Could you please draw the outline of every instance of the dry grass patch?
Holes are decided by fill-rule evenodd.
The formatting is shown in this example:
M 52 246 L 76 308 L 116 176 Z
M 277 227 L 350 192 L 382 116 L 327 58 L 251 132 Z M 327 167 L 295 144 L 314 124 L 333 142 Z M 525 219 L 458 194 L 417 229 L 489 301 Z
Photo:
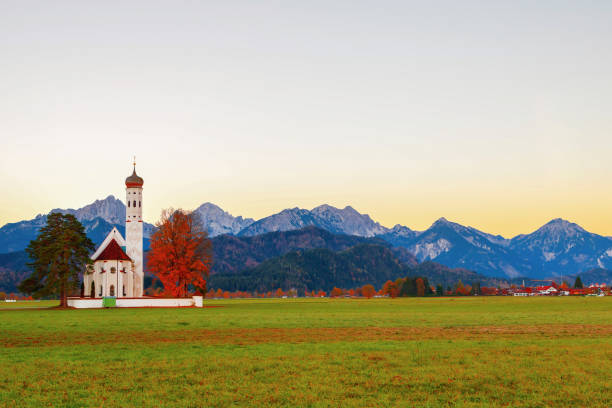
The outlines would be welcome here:
M 211 345 L 228 344 L 247 345 L 265 343 L 298 343 L 388 341 L 433 340 L 443 339 L 464 340 L 526 339 L 548 339 L 577 337 L 600 338 L 612 337 L 612 325 L 565 325 L 517 326 L 436 327 L 376 327 L 358 328 L 354 327 L 338 328 L 251 328 L 209 330 L 205 329 L 186 329 L 169 331 L 115 332 L 111 331 L 87 333 L 47 333 L 37 336 L 25 336 L 14 333 L 0 333 L 0 345 L 5 348 L 24 347 L 44 347 L 87 344 L 91 345 L 114 344 L 139 344 L 197 342 Z

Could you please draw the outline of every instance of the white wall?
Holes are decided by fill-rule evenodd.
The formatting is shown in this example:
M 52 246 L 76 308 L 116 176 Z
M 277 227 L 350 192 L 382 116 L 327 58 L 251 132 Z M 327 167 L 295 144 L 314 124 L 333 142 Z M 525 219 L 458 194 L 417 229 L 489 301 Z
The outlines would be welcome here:
M 125 285 L 126 291 L 125 297 L 134 297 L 133 284 L 133 276 L 132 263 L 129 261 L 96 261 L 93 266 L 93 273 L 89 274 L 85 272 L 83 281 L 84 283 L 84 296 L 91 297 L 91 283 L 94 282 L 95 286 L 95 297 L 106 296 L 110 296 L 110 285 L 115 286 L 115 296 L 123 297 L 123 285 Z M 111 273 L 112 267 L 116 268 L 116 273 Z M 102 285 L 102 295 L 100 295 L 100 288 Z M 125 274 L 119 271 L 125 269 Z M 102 273 L 103 268 L 106 272 Z
M 68 307 L 81 308 L 101 308 L 103 303 L 102 298 L 93 299 L 77 298 L 68 298 L 67 303 Z
M 201 296 L 195 296 L 191 298 L 117 298 L 116 303 L 116 307 L 195 307 L 203 307 Z M 68 306 L 76 308 L 102 308 L 102 298 L 68 298 Z
M 118 307 L 191 307 L 195 305 L 194 298 L 134 298 L 130 299 L 124 298 L 119 298 L 116 303 Z

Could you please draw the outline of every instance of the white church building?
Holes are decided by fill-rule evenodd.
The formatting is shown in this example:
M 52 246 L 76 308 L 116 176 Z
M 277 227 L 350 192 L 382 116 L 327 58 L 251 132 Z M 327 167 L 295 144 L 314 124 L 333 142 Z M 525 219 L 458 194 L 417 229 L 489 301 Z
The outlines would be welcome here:
M 143 199 L 142 195 L 144 180 L 136 174 L 134 162 L 133 174 L 125 180 L 126 190 L 126 215 L 125 240 L 117 229 L 113 228 L 97 250 L 92 256 L 93 265 L 85 271 L 83 280 L 84 288 L 85 297 L 104 297 L 111 296 L 119 298 L 123 297 L 132 298 L 142 297 L 144 286 L 143 255 L 143 221 L 142 217 Z
M 134 162 L 133 174 L 125 180 L 126 190 L 126 207 L 125 240 L 116 228 L 112 229 L 91 258 L 93 262 L 83 274 L 84 297 L 74 297 L 68 298 L 68 306 L 76 308 L 94 308 L 109 307 L 106 301 L 110 298 L 113 302 L 111 307 L 203 307 L 203 296 L 193 296 L 189 298 L 160 298 L 144 296 L 143 243 L 143 220 L 142 216 L 143 200 L 143 179 L 136 174 Z

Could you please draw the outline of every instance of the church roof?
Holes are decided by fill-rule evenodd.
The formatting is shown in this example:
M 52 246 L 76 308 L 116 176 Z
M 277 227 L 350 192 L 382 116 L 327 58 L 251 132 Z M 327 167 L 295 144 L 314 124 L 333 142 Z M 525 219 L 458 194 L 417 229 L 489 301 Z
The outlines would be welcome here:
M 131 261 L 131 259 L 123 250 L 116 241 L 115 239 L 112 239 L 104 249 L 93 261 L 106 260 L 124 260 Z
M 103 242 L 100 245 L 96 251 L 91 257 L 92 260 L 96 260 L 109 244 L 112 240 L 116 240 L 116 241 L 120 247 L 125 247 L 126 243 L 124 239 L 119 232 L 116 227 L 113 227 L 111 231 L 107 235 Z
M 133 172 L 131 176 L 127 177 L 125 181 L 126 187 L 142 187 L 144 183 L 144 180 L 136 174 L 135 169 L 135 163 Z

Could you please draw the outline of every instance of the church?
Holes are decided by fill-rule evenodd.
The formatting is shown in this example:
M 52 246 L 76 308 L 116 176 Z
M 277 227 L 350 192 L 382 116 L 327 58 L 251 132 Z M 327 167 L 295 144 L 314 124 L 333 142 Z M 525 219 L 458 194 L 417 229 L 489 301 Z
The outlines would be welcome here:
M 144 282 L 143 261 L 143 223 L 142 214 L 143 200 L 142 193 L 144 181 L 136 173 L 134 162 L 133 174 L 125 180 L 126 194 L 125 240 L 117 229 L 113 228 L 91 258 L 93 262 L 84 273 L 84 296 L 92 298 L 98 298 L 110 296 L 120 298 L 136 298 L 143 297 Z

